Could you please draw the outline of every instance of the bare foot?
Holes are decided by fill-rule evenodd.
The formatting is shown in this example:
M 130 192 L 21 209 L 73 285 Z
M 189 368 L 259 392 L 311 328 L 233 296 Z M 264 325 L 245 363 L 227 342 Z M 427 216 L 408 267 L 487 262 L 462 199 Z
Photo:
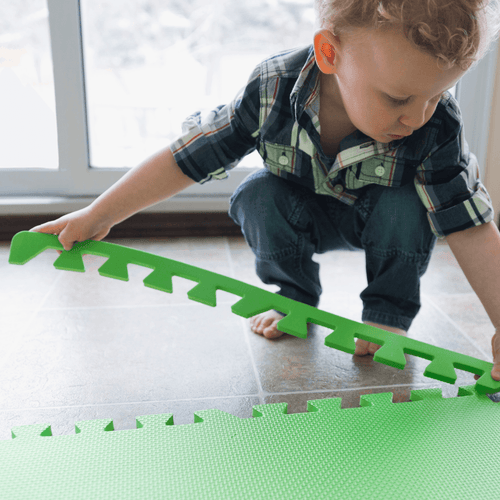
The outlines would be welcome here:
M 282 336 L 284 332 L 277 330 L 277 324 L 284 316 L 273 310 L 271 310 L 264 313 L 259 314 L 249 319 L 250 326 L 252 331 L 265 337 L 269 339 L 273 339 Z
M 372 355 L 381 348 L 381 346 L 361 339 L 357 339 L 355 351 L 354 355 L 364 356 L 368 354 Z M 393 327 L 386 326 L 369 322 L 365 322 L 366 324 L 394 333 L 405 336 L 407 332 L 404 330 Z

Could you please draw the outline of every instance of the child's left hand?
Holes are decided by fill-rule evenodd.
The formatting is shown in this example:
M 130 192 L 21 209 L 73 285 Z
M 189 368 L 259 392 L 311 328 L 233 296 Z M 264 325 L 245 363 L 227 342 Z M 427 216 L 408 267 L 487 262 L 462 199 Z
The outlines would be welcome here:
M 492 379 L 499 381 L 500 379 L 500 328 L 496 330 L 494 335 L 492 338 L 492 349 L 494 366 L 491 372 Z M 479 379 L 479 375 L 475 375 L 474 377 L 476 381 Z

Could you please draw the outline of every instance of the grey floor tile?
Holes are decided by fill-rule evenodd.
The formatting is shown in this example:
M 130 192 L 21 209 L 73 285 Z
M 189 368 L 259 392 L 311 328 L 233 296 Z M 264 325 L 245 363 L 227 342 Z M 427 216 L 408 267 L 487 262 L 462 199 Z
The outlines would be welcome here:
M 365 251 L 341 251 L 336 251 L 314 256 L 313 260 L 319 263 L 320 267 L 320 280 L 323 291 L 321 298 L 322 299 L 331 294 L 340 294 L 344 295 L 348 294 L 357 297 L 367 287 L 367 282 L 365 264 Z
M 421 288 L 423 293 L 436 294 L 445 294 L 449 293 L 453 294 L 470 293 L 474 293 L 463 272 L 453 254 L 446 241 L 438 241 L 434 250 L 427 270 L 421 280 Z
M 430 299 L 424 296 L 422 308 L 413 323 L 410 332 L 412 337 L 434 345 L 475 357 L 491 361 L 491 337 L 493 333 L 492 328 L 494 327 L 490 326 L 491 335 L 489 337 L 485 332 L 485 338 L 475 338 L 467 328 L 463 328 L 454 320 L 455 312 L 450 315 L 444 314 L 442 310 Z M 461 301 L 454 304 L 454 309 L 456 314 L 460 314 L 457 308 L 461 306 Z
M 12 354 L 19 350 L 23 344 L 29 339 L 36 321 L 36 310 L 21 310 L 13 313 L 3 312 L 0 316 L 0 367 L 4 365 L 11 358 Z M 0 377 L 0 384 L 2 379 Z
M 449 322 L 454 324 L 459 331 L 464 335 L 470 338 L 483 353 L 488 353 L 488 359 L 490 358 L 491 348 L 491 339 L 495 333 L 495 329 L 479 299 L 475 293 L 468 294 L 433 294 L 425 295 L 424 299 L 435 307 L 443 316 L 447 317 Z
M 183 238 L 184 237 L 172 238 L 163 237 L 161 238 L 152 238 L 130 239 L 124 238 L 107 240 L 110 242 L 162 256 L 167 257 L 174 254 L 178 257 L 182 255 L 186 262 L 193 265 L 201 261 L 227 264 L 228 255 L 226 253 L 226 239 L 223 237 L 207 237 L 199 238 L 195 237 Z
M 200 304 L 152 308 L 88 309 L 43 311 L 39 313 L 36 329 L 31 337 L 0 369 L 0 409 L 133 402 L 154 400 L 220 397 L 258 394 L 258 386 L 241 322 L 237 316 Z
M 128 306 L 132 307 L 139 306 L 186 304 L 191 303 L 186 294 L 198 283 L 190 280 L 175 276 L 172 280 L 173 290 L 172 294 L 144 286 L 143 280 L 151 273 L 150 269 L 135 265 L 128 265 L 129 282 L 110 278 L 99 275 L 97 269 L 105 262 L 105 258 L 91 256 L 93 257 L 84 257 L 84 264 L 90 263 L 85 273 L 80 273 L 64 271 L 56 271 L 63 273 L 57 287 L 52 290 L 45 303 L 46 308 L 96 307 L 100 307 L 103 303 L 107 306 Z
M 417 358 L 410 357 L 404 370 L 399 370 L 373 361 L 373 356 L 356 356 L 324 346 L 324 339 L 331 332 L 324 327 L 312 326 L 307 339 L 300 339 L 287 335 L 273 340 L 269 340 L 248 330 L 257 369 L 260 377 L 263 390 L 268 393 L 274 393 L 355 388 L 361 385 L 371 386 L 421 383 L 421 376 Z
M 84 273 L 53 270 L 54 274 L 61 274 L 58 286 L 52 290 L 45 303 L 46 307 L 62 308 L 67 307 L 98 307 L 103 304 L 121 306 L 184 304 L 190 303 L 186 293 L 198 284 L 190 280 L 175 276 L 172 281 L 174 292 L 171 294 L 145 287 L 142 281 L 151 273 L 151 269 L 133 264 L 128 264 L 129 282 L 100 276 L 98 272 L 99 267 L 108 259 L 93 255 L 87 255 L 83 257 L 86 271 Z M 185 239 L 177 240 L 164 239 L 159 241 L 149 241 L 142 243 L 135 240 L 110 240 L 110 242 L 137 249 L 207 269 L 217 273 L 226 274 L 229 267 L 229 256 L 223 238 L 208 238 L 207 243 L 202 245 Z M 26 272 L 25 278 L 26 282 L 31 282 Z
M 0 242 L 0 312 L 4 314 L 36 309 L 45 303 L 48 295 L 60 277 L 53 266 L 53 262 L 58 258 L 56 251 L 47 251 L 37 257 L 37 261 L 33 260 L 23 265 L 17 265 L 9 264 L 10 242 Z

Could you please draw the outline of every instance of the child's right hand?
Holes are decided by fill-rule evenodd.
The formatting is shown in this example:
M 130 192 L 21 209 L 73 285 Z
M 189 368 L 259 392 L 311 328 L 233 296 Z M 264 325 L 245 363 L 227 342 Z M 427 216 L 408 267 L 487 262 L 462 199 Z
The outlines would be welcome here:
M 81 242 L 90 239 L 98 241 L 102 240 L 109 232 L 112 226 L 108 225 L 100 220 L 95 220 L 91 212 L 90 207 L 85 208 L 65 215 L 56 220 L 33 227 L 30 231 L 38 232 L 57 235 L 60 242 L 63 246 L 64 250 L 69 251 L 76 242 Z

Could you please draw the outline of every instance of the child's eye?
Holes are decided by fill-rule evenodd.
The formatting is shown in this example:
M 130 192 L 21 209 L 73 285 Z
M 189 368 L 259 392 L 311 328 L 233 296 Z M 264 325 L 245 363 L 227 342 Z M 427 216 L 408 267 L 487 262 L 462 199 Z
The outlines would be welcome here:
M 398 100 L 393 98 L 389 96 L 387 96 L 389 100 L 393 105 L 397 106 L 401 106 L 406 104 L 409 102 L 410 98 L 408 98 L 404 100 Z M 445 94 L 445 92 L 443 92 L 443 93 L 437 96 L 433 99 L 431 100 L 436 102 L 439 101 Z
M 405 100 L 400 100 L 394 99 L 389 96 L 388 97 L 391 103 L 397 106 L 401 106 L 406 104 L 408 103 L 410 99 L 409 98 Z

